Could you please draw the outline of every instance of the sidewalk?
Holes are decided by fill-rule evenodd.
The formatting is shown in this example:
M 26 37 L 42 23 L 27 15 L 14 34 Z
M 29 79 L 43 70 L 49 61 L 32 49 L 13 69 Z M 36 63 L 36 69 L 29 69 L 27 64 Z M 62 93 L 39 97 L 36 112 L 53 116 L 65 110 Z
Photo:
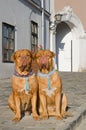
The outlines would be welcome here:
M 58 121 L 55 117 L 51 117 L 47 120 L 35 121 L 33 120 L 32 116 L 27 116 L 27 115 L 22 118 L 20 122 L 16 123 L 12 121 L 13 116 L 14 118 L 14 113 L 10 110 L 7 103 L 8 97 L 11 92 L 11 79 L 4 79 L 0 80 L 0 130 L 7 130 L 5 129 L 14 130 L 72 130 L 76 129 L 76 128 L 81 122 L 85 117 L 86 119 L 86 72 L 77 73 L 65 72 L 60 72 L 60 75 L 62 79 L 63 85 L 63 91 L 67 94 L 69 101 L 69 105 L 68 103 L 69 109 L 68 111 L 72 113 L 74 115 L 73 117 L 69 117 L 66 119 L 65 119 Z

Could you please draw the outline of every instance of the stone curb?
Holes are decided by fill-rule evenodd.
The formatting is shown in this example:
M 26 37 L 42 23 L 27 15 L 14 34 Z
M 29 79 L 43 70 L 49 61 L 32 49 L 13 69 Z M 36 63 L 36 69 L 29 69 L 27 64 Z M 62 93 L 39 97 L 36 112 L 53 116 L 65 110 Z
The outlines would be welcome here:
M 84 106 L 82 106 L 78 109 L 78 111 L 75 113 L 75 117 L 72 119 L 72 121 L 70 121 L 70 123 L 68 123 L 68 125 L 65 126 L 62 126 L 62 128 L 59 128 L 60 130 L 75 130 L 86 117 L 86 104 L 84 104 Z M 55 130 L 58 130 L 58 129 L 55 129 Z M 65 128 L 63 129 L 63 128 Z M 80 113 L 80 114 L 79 114 Z

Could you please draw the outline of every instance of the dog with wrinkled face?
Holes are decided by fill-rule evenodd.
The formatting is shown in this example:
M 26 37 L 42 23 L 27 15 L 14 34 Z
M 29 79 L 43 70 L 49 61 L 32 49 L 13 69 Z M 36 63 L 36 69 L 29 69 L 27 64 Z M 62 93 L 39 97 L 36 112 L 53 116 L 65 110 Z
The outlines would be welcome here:
M 24 114 L 27 110 L 27 112 L 31 112 L 32 110 L 33 117 L 36 121 L 37 120 L 39 119 L 36 108 L 37 98 L 37 93 L 38 87 L 37 80 L 35 74 L 34 75 L 32 68 L 31 70 L 32 56 L 30 50 L 26 49 L 21 49 L 23 50 L 19 50 L 15 52 L 14 53 L 12 56 L 12 60 L 15 64 L 15 70 L 14 74 L 12 78 L 12 91 L 11 95 L 10 95 L 8 100 L 8 104 L 11 110 L 15 113 L 15 118 L 14 116 L 13 121 L 19 121 L 22 117 L 22 113 Z
M 39 71 L 37 76 L 39 87 L 39 100 L 40 98 L 39 106 L 39 110 L 40 118 L 43 119 L 48 119 L 49 116 L 54 116 L 58 119 L 61 119 L 67 115 L 66 109 L 68 101 L 68 99 L 66 95 L 62 93 L 62 82 L 57 71 L 55 71 L 54 66 L 53 59 L 55 55 L 52 51 L 48 50 L 39 50 L 36 54 L 36 60 L 39 67 Z

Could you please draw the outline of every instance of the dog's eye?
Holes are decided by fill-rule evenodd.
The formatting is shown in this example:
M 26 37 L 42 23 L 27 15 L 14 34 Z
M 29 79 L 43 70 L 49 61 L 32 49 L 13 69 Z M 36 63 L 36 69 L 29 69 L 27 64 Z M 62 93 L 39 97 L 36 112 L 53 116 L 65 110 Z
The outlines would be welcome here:
M 17 57 L 20 58 L 22 56 L 18 55 Z
M 52 55 L 46 55 L 50 58 L 52 58 Z
M 36 59 L 38 59 L 42 56 L 36 56 Z
M 30 57 L 29 53 L 27 56 L 28 57 Z
M 47 57 L 50 57 L 50 55 L 47 55 Z
M 50 58 L 50 55 L 45 56 L 48 58 Z

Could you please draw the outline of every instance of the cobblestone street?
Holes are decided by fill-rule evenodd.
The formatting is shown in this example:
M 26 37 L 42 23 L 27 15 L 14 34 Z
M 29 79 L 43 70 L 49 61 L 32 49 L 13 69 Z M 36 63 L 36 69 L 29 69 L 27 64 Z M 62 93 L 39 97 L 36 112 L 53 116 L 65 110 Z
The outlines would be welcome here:
M 68 111 L 72 113 L 73 115 L 73 117 L 69 117 L 66 119 L 65 119 L 58 121 L 55 117 L 51 117 L 47 120 L 35 121 L 33 120 L 32 116 L 25 115 L 21 120 L 20 122 L 16 123 L 12 121 L 14 114 L 9 108 L 7 103 L 8 97 L 11 92 L 11 79 L 1 79 L 0 82 L 0 130 L 19 130 L 19 129 L 24 130 L 72 130 L 76 129 L 76 128 L 81 122 L 83 120 L 86 118 L 86 72 L 76 73 L 60 72 L 60 75 L 62 79 L 63 85 L 63 91 L 67 94 L 69 101 L 68 105 L 69 107 Z

